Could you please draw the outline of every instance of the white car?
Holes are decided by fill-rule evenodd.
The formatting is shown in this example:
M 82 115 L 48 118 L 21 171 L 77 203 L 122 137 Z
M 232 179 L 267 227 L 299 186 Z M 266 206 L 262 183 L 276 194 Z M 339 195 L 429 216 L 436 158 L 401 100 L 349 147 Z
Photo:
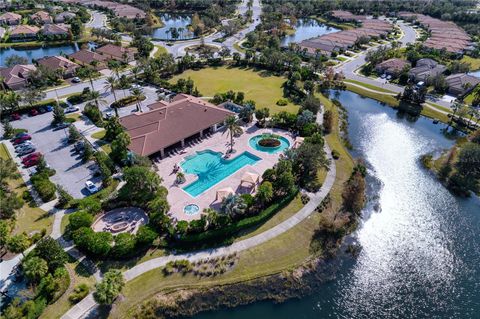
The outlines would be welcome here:
M 70 106 L 64 109 L 64 113 L 70 113 L 74 112 L 79 111 L 79 108 L 75 106 Z
M 86 187 L 90 194 L 94 194 L 94 193 L 98 192 L 98 189 L 93 182 L 89 181 L 88 181 L 84 184 L 86 184 Z
M 72 82 L 75 83 L 80 83 L 81 81 L 82 80 L 78 77 L 74 77 L 73 79 L 72 77 Z
M 30 141 L 28 140 L 23 143 L 15 146 L 15 151 L 17 152 L 25 148 L 32 146 L 34 146 L 34 144 Z

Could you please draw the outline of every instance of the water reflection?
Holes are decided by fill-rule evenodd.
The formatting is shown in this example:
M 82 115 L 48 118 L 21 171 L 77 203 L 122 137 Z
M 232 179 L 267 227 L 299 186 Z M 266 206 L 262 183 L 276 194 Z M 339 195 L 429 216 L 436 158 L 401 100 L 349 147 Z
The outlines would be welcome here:
M 281 42 L 282 45 L 287 45 L 290 43 L 298 43 L 304 40 L 308 39 L 322 35 L 338 31 L 338 29 L 331 27 L 321 23 L 314 19 L 310 19 L 306 18 L 307 19 L 299 19 L 296 24 L 295 33 L 291 35 L 284 37 Z
M 363 246 L 357 260 L 345 262 L 336 280 L 324 285 L 309 297 L 277 305 L 267 302 L 262 302 L 240 308 L 202 314 L 198 318 L 338 318 L 477 318 L 480 310 L 480 199 L 461 199 L 453 196 L 428 172 L 422 168 L 418 158 L 423 154 L 450 147 L 454 142 L 441 135 L 442 125 L 434 125 L 431 120 L 421 117 L 413 123 L 396 115 L 397 111 L 370 99 L 363 98 L 351 92 L 338 92 L 337 98 L 347 108 L 349 116 L 349 136 L 354 147 L 353 156 L 364 158 L 369 169 L 369 202 L 363 213 L 364 219 L 354 238 Z
M 164 24 L 164 26 L 160 28 L 153 29 L 151 35 L 153 39 L 168 40 L 174 39 L 181 40 L 190 39 L 194 37 L 193 32 L 189 31 L 189 26 L 191 23 L 191 14 L 179 14 L 167 13 L 163 13 L 158 15 Z M 176 30 L 178 36 L 175 38 L 172 34 L 172 27 Z

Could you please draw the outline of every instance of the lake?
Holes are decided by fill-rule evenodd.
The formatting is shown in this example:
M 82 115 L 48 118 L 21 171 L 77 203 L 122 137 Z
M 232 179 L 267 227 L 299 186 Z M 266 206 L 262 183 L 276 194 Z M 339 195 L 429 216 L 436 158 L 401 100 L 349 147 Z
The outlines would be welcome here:
M 51 56 L 65 54 L 67 55 L 75 52 L 79 50 L 79 46 L 75 43 L 73 44 L 69 44 L 57 46 L 42 47 L 32 48 L 4 48 L 0 49 L 0 66 L 5 66 L 5 61 L 9 56 L 16 55 L 27 58 L 30 62 L 34 59 L 38 59 L 47 56 Z
M 172 38 L 170 30 L 172 28 L 176 28 L 179 32 L 179 39 L 184 40 L 194 38 L 193 33 L 188 30 L 188 27 L 191 23 L 191 14 L 180 14 L 166 13 L 157 14 L 165 25 L 160 28 L 153 29 L 151 34 L 152 38 L 162 40 L 171 40 Z
M 298 43 L 304 40 L 320 36 L 326 34 L 334 32 L 339 31 L 338 29 L 330 27 L 313 19 L 303 18 L 305 19 L 298 19 L 296 25 L 295 33 L 287 36 L 282 39 L 281 42 L 282 45 L 287 45 L 290 43 Z
M 336 279 L 324 285 L 310 296 L 280 304 L 261 302 L 237 308 L 205 313 L 195 316 L 196 319 L 244 318 L 299 319 L 344 318 L 478 318 L 480 311 L 480 200 L 476 198 L 464 199 L 453 196 L 441 185 L 431 173 L 422 168 L 419 159 L 422 154 L 450 147 L 453 142 L 441 134 L 442 125 L 433 125 L 432 120 L 421 117 L 415 121 L 380 103 L 350 92 L 339 92 L 337 97 L 348 111 L 350 140 L 354 148 L 353 155 L 364 159 L 368 168 L 369 202 L 363 213 L 362 222 L 353 238 L 363 247 L 357 259 L 345 261 L 339 271 Z

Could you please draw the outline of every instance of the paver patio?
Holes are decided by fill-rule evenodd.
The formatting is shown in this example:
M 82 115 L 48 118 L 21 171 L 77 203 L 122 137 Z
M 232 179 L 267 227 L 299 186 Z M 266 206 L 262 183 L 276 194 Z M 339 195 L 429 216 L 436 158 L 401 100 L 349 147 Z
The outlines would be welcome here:
M 221 181 L 196 197 L 193 197 L 183 190 L 183 188 L 196 180 L 198 176 L 191 174 L 185 174 L 186 182 L 179 185 L 176 184 L 176 174 L 172 171 L 175 165 L 180 165 L 187 156 L 194 155 L 199 151 L 210 150 L 225 154 L 229 147 L 230 139 L 224 128 L 211 136 L 192 146 L 186 147 L 177 154 L 171 156 L 161 160 L 157 163 L 158 173 L 163 178 L 163 184 L 169 191 L 167 199 L 171 206 L 170 213 L 174 219 L 190 221 L 201 217 L 201 213 L 204 209 L 209 207 L 219 209 L 221 202 L 216 199 L 216 191 L 223 188 L 229 187 L 239 193 L 250 192 L 246 185 L 241 186 L 241 178 L 245 172 L 257 173 L 260 177 L 266 169 L 271 168 L 278 160 L 282 152 L 271 154 L 253 149 L 249 144 L 249 140 L 254 136 L 265 133 L 273 133 L 286 137 L 292 146 L 293 144 L 293 138 L 289 132 L 277 129 L 264 128 L 260 129 L 254 125 L 242 126 L 244 133 L 239 137 L 234 139 L 234 147 L 235 153 L 231 155 L 229 159 L 233 159 L 242 153 L 247 151 L 261 159 L 253 165 L 247 165 Z M 188 215 L 183 212 L 184 207 L 190 204 L 194 204 L 198 205 L 200 209 L 200 213 L 193 215 Z

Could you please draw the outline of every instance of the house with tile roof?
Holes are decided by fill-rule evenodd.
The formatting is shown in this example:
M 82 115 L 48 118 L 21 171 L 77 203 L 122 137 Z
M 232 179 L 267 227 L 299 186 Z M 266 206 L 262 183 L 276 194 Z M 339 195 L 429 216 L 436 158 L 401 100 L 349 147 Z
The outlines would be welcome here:
M 15 65 L 15 66 L 4 68 L 0 68 L 0 76 L 2 77 L 4 86 L 9 89 L 13 90 L 17 90 L 25 88 L 27 86 L 30 72 L 35 71 L 36 67 L 33 65 Z
M 63 24 L 48 24 L 44 25 L 41 31 L 43 35 L 48 36 L 68 36 L 70 33 L 69 28 L 67 25 Z
M 10 31 L 9 38 L 13 41 L 29 41 L 35 39 L 40 30 L 39 28 L 35 26 L 25 25 L 19 25 L 15 27 Z
M 452 95 L 462 97 L 466 95 L 474 89 L 480 82 L 480 78 L 464 73 L 460 73 L 458 74 L 453 74 L 445 78 L 446 82 L 448 86 L 448 93 Z
M 126 63 L 130 62 L 134 60 L 134 56 L 138 49 L 134 48 L 128 48 L 111 44 L 107 44 L 97 49 L 96 52 L 101 54 L 106 57 L 112 59 Z
M 411 66 L 410 62 L 407 61 L 402 59 L 397 58 L 393 58 L 384 61 L 380 63 L 375 66 L 375 69 L 378 74 L 384 74 L 389 75 L 393 77 L 397 77 L 402 71 Z
M 0 15 L 0 24 L 3 25 L 17 25 L 21 23 L 22 17 L 21 15 L 11 12 L 7 12 Z
M 85 66 L 92 66 L 97 70 L 101 70 L 107 68 L 107 62 L 108 58 L 102 55 L 92 51 L 83 49 L 81 50 L 69 55 L 68 58 L 80 65 Z
M 31 20 L 39 24 L 48 24 L 53 22 L 53 20 L 49 13 L 45 11 L 38 11 L 30 16 Z
M 76 70 L 80 67 L 77 63 L 73 62 L 66 58 L 62 56 L 52 56 L 48 57 L 44 57 L 40 59 L 36 60 L 37 63 L 53 71 L 60 70 L 64 78 L 69 78 L 74 76 Z

